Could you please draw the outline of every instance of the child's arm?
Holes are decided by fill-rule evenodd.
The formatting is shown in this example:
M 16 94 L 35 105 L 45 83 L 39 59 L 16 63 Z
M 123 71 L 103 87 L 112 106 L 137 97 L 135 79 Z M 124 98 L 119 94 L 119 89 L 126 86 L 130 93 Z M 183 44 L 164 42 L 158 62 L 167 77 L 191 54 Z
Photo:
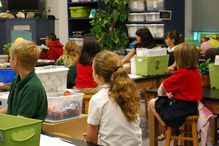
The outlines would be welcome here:
M 87 131 L 86 140 L 89 142 L 96 144 L 98 143 L 98 137 L 99 125 L 95 125 L 87 124 Z
M 158 96 L 167 96 L 169 99 L 173 97 L 173 96 L 172 92 L 168 93 L 166 91 L 164 87 L 163 86 L 163 82 L 158 89 Z
M 122 60 L 123 65 L 124 64 L 130 60 L 136 53 L 136 50 L 133 48 Z

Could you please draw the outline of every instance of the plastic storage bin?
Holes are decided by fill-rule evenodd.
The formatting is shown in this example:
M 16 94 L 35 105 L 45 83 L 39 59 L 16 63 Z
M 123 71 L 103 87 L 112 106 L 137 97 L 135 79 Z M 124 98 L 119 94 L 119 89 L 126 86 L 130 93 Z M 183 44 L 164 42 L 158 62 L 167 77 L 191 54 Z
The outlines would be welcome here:
M 63 95 L 63 92 L 56 92 L 52 93 L 47 93 L 48 103 L 48 112 L 47 117 L 45 121 L 54 122 L 70 118 L 80 116 L 82 112 L 82 102 L 84 94 L 82 93 L 78 93 L 76 92 L 66 96 Z
M 167 55 L 167 51 L 166 48 L 157 47 L 157 48 L 150 49 L 144 48 L 136 48 L 136 52 L 137 56 L 142 56 L 146 57 L 159 56 Z
M 73 18 L 88 18 L 90 13 L 90 9 L 88 7 L 84 7 L 83 6 L 79 7 L 69 7 L 70 11 L 70 17 Z
M 149 13 L 145 13 L 145 19 L 147 22 L 156 21 L 161 21 L 161 19 L 159 19 L 159 12 L 151 12 Z
M 0 82 L 5 83 L 11 83 L 15 77 L 16 75 L 16 74 L 12 69 L 8 68 L 4 69 L 0 69 Z
M 69 69 L 65 67 L 61 66 L 46 66 L 42 67 L 35 67 L 35 71 L 37 75 L 42 82 L 47 93 L 48 92 L 54 92 L 63 91 L 61 90 L 66 89 L 67 83 L 67 74 Z
M 136 11 L 140 12 L 138 11 L 144 11 L 146 9 L 146 5 L 144 0 L 129 0 L 128 6 L 129 4 L 129 10 L 133 12 L 138 12 Z
M 164 0 L 146 0 L 147 8 L 148 11 L 160 10 L 164 9 Z
M 137 75 L 144 76 L 164 74 L 166 73 L 168 65 L 168 55 L 164 55 L 164 56 L 145 57 L 137 56 L 135 58 L 136 67 L 136 71 Z
M 22 117 L 7 115 L 0 114 L 0 145 L 3 146 L 39 146 L 41 129 L 41 120 L 31 119 Z
M 7 107 L 7 103 L 9 92 L 0 92 L 0 109 L 6 107 Z
M 144 22 L 145 20 L 145 13 L 130 13 L 128 17 L 128 21 L 133 22 Z
M 0 63 L 7 63 L 9 58 L 8 55 L 0 55 Z
M 146 24 L 145 26 L 149 29 L 153 36 L 154 37 L 163 38 L 164 36 L 164 24 Z
M 210 82 L 211 88 L 214 88 L 219 89 L 219 65 L 211 64 L 209 64 L 209 68 Z
M 128 31 L 128 36 L 131 37 L 135 37 L 136 35 L 136 31 L 141 28 L 144 28 L 145 26 L 145 24 L 126 24 Z

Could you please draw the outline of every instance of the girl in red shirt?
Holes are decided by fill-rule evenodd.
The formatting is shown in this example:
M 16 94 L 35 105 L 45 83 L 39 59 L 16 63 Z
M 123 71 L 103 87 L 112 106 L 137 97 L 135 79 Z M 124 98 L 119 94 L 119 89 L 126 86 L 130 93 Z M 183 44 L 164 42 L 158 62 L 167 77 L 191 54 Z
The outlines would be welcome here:
M 82 92 L 86 94 L 92 94 L 96 93 L 98 89 L 97 86 L 97 85 L 94 80 L 92 74 L 93 73 L 92 64 L 94 58 L 97 53 L 100 52 L 100 47 L 98 42 L 95 37 L 91 36 L 87 36 L 89 37 L 85 37 L 84 42 L 79 59 L 78 63 L 76 65 L 76 70 L 77 74 L 75 82 L 75 88 L 79 89 Z
M 177 129 L 183 124 L 185 120 L 188 116 L 197 114 L 197 101 L 202 100 L 202 91 L 200 74 L 197 68 L 197 53 L 195 48 L 188 44 L 183 43 L 176 46 L 174 50 L 175 62 L 178 70 L 167 79 L 161 84 L 158 90 L 158 98 L 150 100 L 149 105 L 150 103 L 150 108 L 154 114 L 156 116 L 163 126 L 169 126 L 173 128 Z

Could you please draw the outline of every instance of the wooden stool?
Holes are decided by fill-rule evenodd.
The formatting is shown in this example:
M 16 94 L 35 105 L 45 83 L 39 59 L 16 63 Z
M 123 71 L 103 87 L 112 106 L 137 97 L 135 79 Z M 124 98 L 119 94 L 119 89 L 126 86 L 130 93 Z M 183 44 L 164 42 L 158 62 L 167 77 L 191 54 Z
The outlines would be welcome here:
M 180 135 L 176 136 L 171 136 L 172 130 L 172 128 L 170 127 L 168 127 L 166 135 L 165 144 L 165 146 L 169 146 L 170 144 L 170 140 L 173 139 L 174 141 L 174 146 L 177 146 L 178 144 L 178 140 L 189 141 L 193 141 L 193 146 L 198 146 L 198 139 L 197 132 L 197 128 L 196 123 L 197 125 L 198 116 L 194 115 L 196 116 L 191 116 L 187 117 L 185 123 L 183 124 L 190 125 L 191 125 L 192 129 L 191 134 L 191 136 L 188 136 L 188 134 L 185 136 L 184 137 L 184 133 L 188 133 L 189 132 L 184 130 L 182 130 Z
M 90 99 L 93 95 L 94 94 L 90 95 L 86 95 L 85 93 L 83 100 L 84 106 L 84 114 L 88 114 L 89 101 Z

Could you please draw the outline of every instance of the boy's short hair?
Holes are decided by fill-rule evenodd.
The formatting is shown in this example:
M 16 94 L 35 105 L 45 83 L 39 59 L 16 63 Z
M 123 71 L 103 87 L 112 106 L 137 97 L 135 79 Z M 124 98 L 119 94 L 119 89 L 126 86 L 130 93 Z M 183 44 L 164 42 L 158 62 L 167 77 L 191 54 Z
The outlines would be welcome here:
M 47 39 L 48 38 L 53 41 L 57 40 L 57 38 L 55 34 L 54 33 L 50 33 L 47 35 Z
M 24 40 L 25 41 L 17 42 L 13 43 L 11 48 L 10 50 L 10 54 L 12 58 L 16 57 L 21 63 L 21 65 L 23 68 L 27 68 L 30 69 L 34 68 L 37 62 L 38 57 L 39 58 L 41 50 L 36 44 L 30 41 Z
M 182 44 L 177 45 L 175 49 L 174 50 L 174 55 L 176 64 L 179 69 L 181 68 L 192 69 L 197 69 L 197 52 L 195 47 L 190 44 L 184 43 L 180 43 Z

